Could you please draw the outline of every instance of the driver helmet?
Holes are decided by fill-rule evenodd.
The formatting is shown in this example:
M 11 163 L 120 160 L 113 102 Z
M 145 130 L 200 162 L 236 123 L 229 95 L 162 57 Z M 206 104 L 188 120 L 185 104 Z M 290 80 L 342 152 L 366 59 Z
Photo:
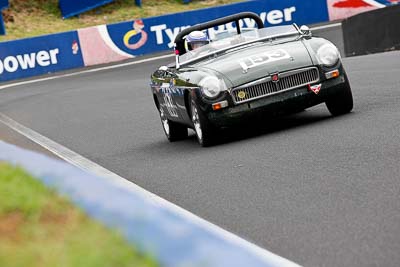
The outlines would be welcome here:
M 209 40 L 207 36 L 204 32 L 200 31 L 193 31 L 186 37 L 187 47 L 189 51 L 196 49 L 209 43 Z

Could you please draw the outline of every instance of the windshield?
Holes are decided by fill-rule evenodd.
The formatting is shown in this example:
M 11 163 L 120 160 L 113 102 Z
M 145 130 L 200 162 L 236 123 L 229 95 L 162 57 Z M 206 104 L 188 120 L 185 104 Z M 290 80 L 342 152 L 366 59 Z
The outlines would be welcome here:
M 285 37 L 296 35 L 300 35 L 297 29 L 292 25 L 287 25 L 285 26 L 279 26 L 259 29 L 247 28 L 243 28 L 241 34 L 237 34 L 235 30 L 228 30 L 215 34 L 211 40 L 209 44 L 203 46 L 179 56 L 179 62 L 184 64 L 186 62 L 191 61 L 212 55 L 218 51 L 224 51 L 234 47 L 240 46 L 242 44 L 257 42 L 258 40 L 263 41 L 267 40 L 272 39 L 272 41 Z

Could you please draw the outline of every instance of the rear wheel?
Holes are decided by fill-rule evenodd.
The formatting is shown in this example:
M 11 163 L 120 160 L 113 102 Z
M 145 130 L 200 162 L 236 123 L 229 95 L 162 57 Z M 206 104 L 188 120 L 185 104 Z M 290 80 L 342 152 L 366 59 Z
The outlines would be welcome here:
M 188 130 L 187 127 L 181 124 L 172 121 L 167 118 L 162 108 L 160 106 L 159 110 L 162 126 L 167 138 L 170 142 L 178 141 L 187 138 L 188 134 Z
M 200 145 L 204 147 L 211 146 L 215 141 L 215 135 L 216 129 L 211 125 L 193 100 L 189 103 L 191 103 L 190 107 L 191 113 L 191 118 L 194 128 L 197 139 Z
M 344 85 L 342 86 L 341 91 L 336 94 L 332 97 L 331 97 L 326 101 L 326 105 L 330 113 L 334 116 L 336 116 L 348 113 L 353 109 L 353 99 L 350 85 L 348 81 L 347 76 L 345 76 L 346 81 Z

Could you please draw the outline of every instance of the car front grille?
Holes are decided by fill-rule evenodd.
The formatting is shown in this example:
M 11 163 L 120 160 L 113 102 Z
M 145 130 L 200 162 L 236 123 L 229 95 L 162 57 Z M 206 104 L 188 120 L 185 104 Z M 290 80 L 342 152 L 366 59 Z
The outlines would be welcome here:
M 275 94 L 280 92 L 289 90 L 310 84 L 319 81 L 319 71 L 315 66 L 310 68 L 300 69 L 277 74 L 279 75 L 279 80 L 274 82 L 272 79 L 272 75 L 256 81 L 240 86 L 236 88 L 232 89 L 231 94 L 235 103 L 238 104 L 261 98 Z

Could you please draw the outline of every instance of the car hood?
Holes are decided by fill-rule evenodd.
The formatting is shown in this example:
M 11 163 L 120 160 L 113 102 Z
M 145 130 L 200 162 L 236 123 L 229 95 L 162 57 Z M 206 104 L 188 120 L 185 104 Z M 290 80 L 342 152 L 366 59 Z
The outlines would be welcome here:
M 299 40 L 278 44 L 258 44 L 247 47 L 242 47 L 227 52 L 215 58 L 209 60 L 198 62 L 193 66 L 202 69 L 212 70 L 218 73 L 229 83 L 232 88 L 267 76 L 273 73 L 281 72 L 313 65 L 312 59 L 303 43 Z

